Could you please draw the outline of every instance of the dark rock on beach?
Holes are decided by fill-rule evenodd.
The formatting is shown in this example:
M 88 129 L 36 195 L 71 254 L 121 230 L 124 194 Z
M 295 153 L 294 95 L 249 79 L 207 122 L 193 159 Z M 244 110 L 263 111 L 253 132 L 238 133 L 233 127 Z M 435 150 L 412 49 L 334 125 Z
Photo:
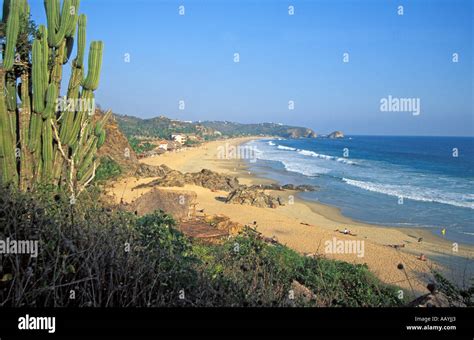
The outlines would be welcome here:
M 182 187 L 186 184 L 197 185 L 213 190 L 231 191 L 239 187 L 239 180 L 235 177 L 225 175 L 206 169 L 201 170 L 200 172 L 183 174 L 182 172 L 175 170 L 168 169 L 163 176 L 149 183 L 143 184 L 136 187 L 137 188 L 153 187 L 157 186 L 166 187 Z
M 239 180 L 235 177 L 225 175 L 206 169 L 204 169 L 199 172 L 195 173 L 189 173 L 185 174 L 185 182 L 189 184 L 193 184 L 197 185 L 213 190 L 231 191 L 239 187 Z
M 311 185 L 302 185 L 286 184 L 282 186 L 274 183 L 270 184 L 266 184 L 254 185 L 248 187 L 248 188 L 253 189 L 269 190 L 280 191 L 288 190 L 297 191 L 307 192 L 312 191 L 317 191 L 318 187 Z
M 305 192 L 316 191 L 318 190 L 318 187 L 311 185 L 300 185 L 287 184 L 282 186 L 282 188 L 285 190 L 292 190 Z
M 247 205 L 259 207 L 266 207 L 275 208 L 283 204 L 280 198 L 266 193 L 262 190 L 255 189 L 243 187 L 241 187 L 229 193 L 225 201 L 225 202 L 229 204 L 231 203 L 236 204 Z
M 173 170 L 169 168 L 169 167 L 163 164 L 159 166 L 156 166 L 140 163 L 135 173 L 136 176 L 144 178 L 149 177 L 162 177 L 164 176 L 171 171 Z

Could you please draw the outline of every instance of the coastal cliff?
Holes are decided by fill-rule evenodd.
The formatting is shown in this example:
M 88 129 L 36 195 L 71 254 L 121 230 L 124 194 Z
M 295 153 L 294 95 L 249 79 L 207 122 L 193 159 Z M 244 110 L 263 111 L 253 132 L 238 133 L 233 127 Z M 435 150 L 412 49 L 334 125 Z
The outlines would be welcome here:
M 344 138 L 344 135 L 342 131 L 335 131 L 331 133 L 327 136 L 327 138 L 334 139 L 340 138 Z

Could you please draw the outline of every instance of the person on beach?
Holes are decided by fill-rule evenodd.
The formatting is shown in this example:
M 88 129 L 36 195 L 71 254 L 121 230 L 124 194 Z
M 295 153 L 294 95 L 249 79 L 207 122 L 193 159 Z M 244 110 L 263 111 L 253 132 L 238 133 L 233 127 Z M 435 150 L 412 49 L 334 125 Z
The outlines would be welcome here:
M 334 231 L 342 233 L 346 235 L 356 236 L 356 234 L 353 234 L 350 230 L 345 227 L 343 231 L 342 231 L 338 229 L 337 229 Z

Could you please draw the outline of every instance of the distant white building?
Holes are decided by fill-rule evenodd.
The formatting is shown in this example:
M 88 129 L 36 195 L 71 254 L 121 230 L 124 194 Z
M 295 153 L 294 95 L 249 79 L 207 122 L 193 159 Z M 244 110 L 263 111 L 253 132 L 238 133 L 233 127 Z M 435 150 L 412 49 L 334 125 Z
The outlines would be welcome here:
M 186 141 L 186 136 L 181 134 L 172 134 L 171 136 L 172 140 L 177 142 L 181 144 L 182 146 Z

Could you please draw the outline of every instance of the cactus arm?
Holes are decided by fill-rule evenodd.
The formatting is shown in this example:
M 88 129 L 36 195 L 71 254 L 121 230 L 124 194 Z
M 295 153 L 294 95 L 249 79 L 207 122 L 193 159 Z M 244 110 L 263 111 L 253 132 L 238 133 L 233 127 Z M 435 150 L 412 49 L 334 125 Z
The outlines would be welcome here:
M 28 145 L 31 152 L 35 152 L 37 150 L 37 146 L 41 143 L 41 126 L 42 120 L 41 115 L 33 112 L 31 117 L 30 124 L 30 128 L 29 141 Z
M 103 44 L 101 41 L 95 41 L 91 43 L 89 55 L 88 66 L 88 72 L 87 76 L 82 85 L 86 89 L 92 91 L 96 90 L 98 86 L 100 77 L 100 73 L 102 64 Z
M 75 34 L 78 21 L 79 17 L 79 12 L 80 0 L 72 0 L 71 6 L 69 9 L 70 14 L 74 15 L 73 21 L 70 25 L 66 31 L 65 36 L 68 37 L 73 37 Z
M 40 40 L 36 39 L 33 43 L 32 54 L 32 75 L 33 97 L 33 110 L 37 113 L 43 113 L 45 106 L 45 98 L 47 82 L 45 78 L 44 68 L 45 60 L 46 56 L 43 55 L 43 48 L 42 44 Z
M 57 50 L 56 48 L 56 53 L 54 59 L 54 64 L 52 70 L 51 76 L 50 83 L 54 83 L 57 87 L 59 89 L 60 89 L 62 77 L 62 68 L 65 55 L 66 51 L 66 40 L 63 40 L 59 48 Z
M 53 138 L 52 133 L 51 118 L 43 120 L 42 135 L 42 150 L 43 172 L 43 180 L 47 180 L 51 178 L 53 166 Z
M 46 12 L 47 21 L 48 37 L 48 42 L 50 47 L 54 47 L 56 40 L 56 31 L 59 26 L 59 12 L 60 0 L 44 0 L 44 5 Z
M 18 125 L 20 133 L 19 138 L 21 150 L 20 161 L 20 189 L 25 190 L 31 186 L 33 177 L 33 167 L 32 156 L 28 147 L 30 122 L 31 116 L 31 110 L 29 94 L 29 76 L 27 72 L 21 75 L 22 85 L 21 87 L 22 91 L 22 108 L 19 114 Z
M 56 21 L 51 23 L 47 30 L 50 32 L 50 38 L 49 43 L 51 47 L 58 48 L 63 43 L 64 39 L 73 35 L 78 18 L 79 0 L 64 0 L 63 5 L 60 12 L 59 10 L 60 2 L 53 0 L 45 0 L 45 6 L 48 14 L 49 12 L 48 21 L 49 23 L 49 18 L 55 17 Z M 56 28 L 54 32 L 52 32 L 52 25 Z
M 48 84 L 49 82 L 49 55 L 48 36 L 48 32 L 45 26 L 44 25 L 40 25 L 38 31 L 39 32 L 42 49 L 42 65 L 44 76 L 43 75 L 44 79 Z
M 52 41 L 52 47 L 58 48 L 62 43 L 66 36 L 66 32 L 74 22 L 74 15 L 71 15 L 69 8 L 71 7 L 72 1 L 70 0 L 64 0 L 61 12 L 60 13 L 60 20 L 59 29 L 54 35 Z
M 14 64 L 15 54 L 15 49 L 17 42 L 18 35 L 20 26 L 20 1 L 11 1 L 10 8 L 7 20 L 6 37 L 6 43 L 3 61 L 3 66 L 6 71 L 12 70 Z
M 3 94 L 6 92 L 5 85 L 6 74 L 4 69 L 0 68 L 0 141 L 0 169 L 3 182 L 7 183 L 10 182 L 16 183 L 17 175 L 16 169 L 13 167 L 15 163 L 14 156 L 15 155 L 14 150 L 13 142 L 11 138 L 9 117 L 8 116 L 6 98 Z
M 58 90 L 55 84 L 50 84 L 48 87 L 47 91 L 46 100 L 46 105 L 44 110 L 42 116 L 43 119 L 52 118 L 54 118 L 54 115 L 56 107 L 56 101 L 58 97 Z
M 87 17 L 84 15 L 80 15 L 78 21 L 78 31 L 77 36 L 78 46 L 76 59 L 75 61 L 77 66 L 81 68 L 83 67 L 83 63 L 86 44 L 86 35 Z

